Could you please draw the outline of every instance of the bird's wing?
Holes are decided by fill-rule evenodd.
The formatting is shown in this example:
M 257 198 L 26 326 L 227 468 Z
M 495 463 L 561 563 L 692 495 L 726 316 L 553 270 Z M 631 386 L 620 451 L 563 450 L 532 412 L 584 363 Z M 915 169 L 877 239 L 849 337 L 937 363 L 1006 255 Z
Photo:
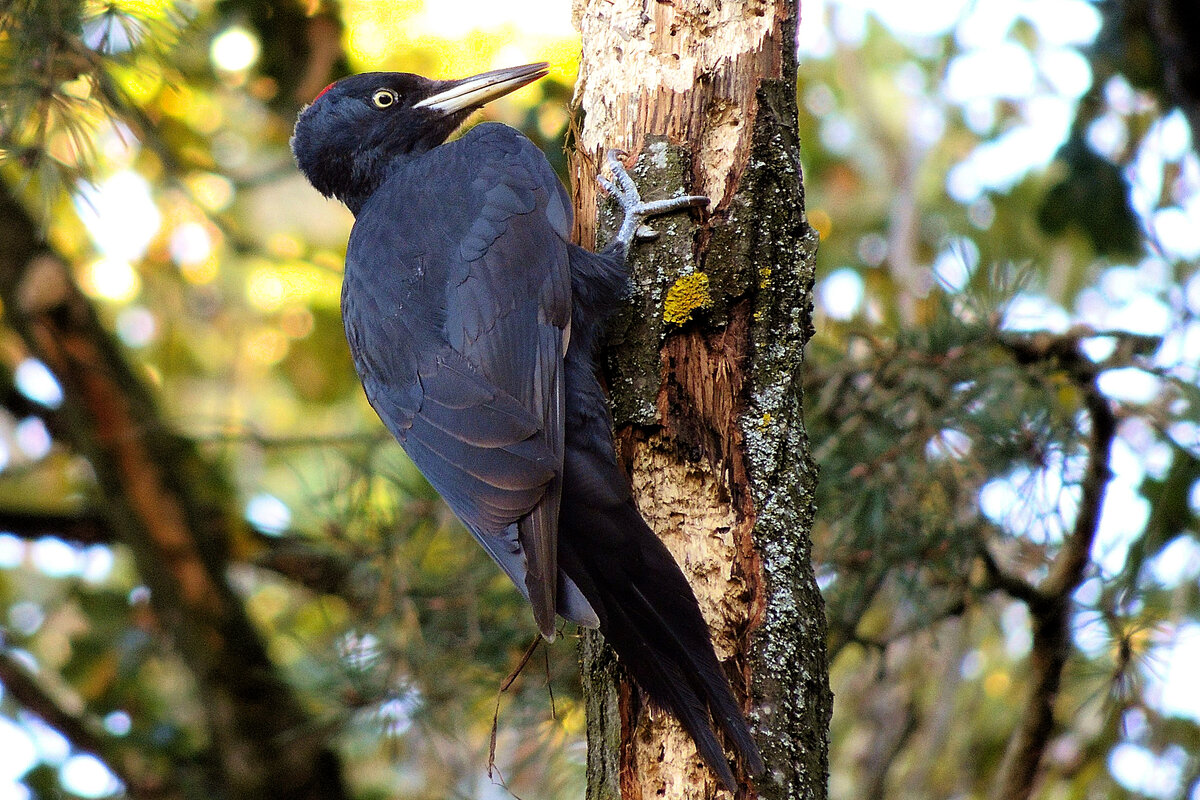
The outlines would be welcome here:
M 565 389 L 562 364 L 570 323 L 571 300 L 566 235 L 571 220 L 561 186 L 539 150 L 512 129 L 485 125 L 421 158 L 421 173 L 386 182 L 360 211 L 348 250 L 343 312 L 352 349 L 370 401 L 424 475 L 530 599 L 540 630 L 552 636 L 557 592 L 557 521 L 561 488 Z

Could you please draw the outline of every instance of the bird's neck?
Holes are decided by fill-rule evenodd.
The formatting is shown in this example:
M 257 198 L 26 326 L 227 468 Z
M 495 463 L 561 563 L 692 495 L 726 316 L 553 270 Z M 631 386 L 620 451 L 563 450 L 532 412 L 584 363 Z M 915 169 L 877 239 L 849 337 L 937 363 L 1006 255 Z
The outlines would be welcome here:
M 420 154 L 398 154 L 374 151 L 340 152 L 330 148 L 311 157 L 298 159 L 300 167 L 313 186 L 324 195 L 342 201 L 356 217 L 363 206 L 384 182 L 397 172 L 410 166 L 420 158 Z
M 414 169 L 425 152 L 420 153 L 390 154 L 385 157 L 358 157 L 347 172 L 352 177 L 336 195 L 356 217 L 364 205 L 383 183 Z

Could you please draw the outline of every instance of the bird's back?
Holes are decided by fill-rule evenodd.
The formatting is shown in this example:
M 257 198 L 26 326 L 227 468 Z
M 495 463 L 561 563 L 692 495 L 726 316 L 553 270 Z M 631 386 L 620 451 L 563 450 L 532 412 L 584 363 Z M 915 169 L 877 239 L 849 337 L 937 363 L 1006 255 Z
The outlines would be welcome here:
M 351 350 L 369 400 L 428 480 L 531 600 L 542 631 L 552 633 L 557 589 L 556 536 L 563 448 L 564 391 L 562 366 L 571 319 L 571 287 L 566 236 L 572 219 L 565 192 L 542 154 L 523 136 L 509 127 L 485 123 L 459 139 L 397 165 L 361 209 L 349 243 L 343 295 L 343 315 Z

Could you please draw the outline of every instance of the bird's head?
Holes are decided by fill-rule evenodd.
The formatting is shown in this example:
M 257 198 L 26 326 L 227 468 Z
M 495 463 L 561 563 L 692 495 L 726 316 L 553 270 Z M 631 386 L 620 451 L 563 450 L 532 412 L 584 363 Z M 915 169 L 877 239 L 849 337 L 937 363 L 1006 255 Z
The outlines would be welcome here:
M 348 77 L 330 85 L 300 112 L 290 144 L 298 166 L 315 188 L 327 196 L 336 197 L 356 211 L 378 186 L 396 161 L 426 152 L 443 143 L 475 109 L 546 75 L 549 67 L 545 62 L 491 71 L 459 80 L 432 80 L 409 73 L 365 73 Z

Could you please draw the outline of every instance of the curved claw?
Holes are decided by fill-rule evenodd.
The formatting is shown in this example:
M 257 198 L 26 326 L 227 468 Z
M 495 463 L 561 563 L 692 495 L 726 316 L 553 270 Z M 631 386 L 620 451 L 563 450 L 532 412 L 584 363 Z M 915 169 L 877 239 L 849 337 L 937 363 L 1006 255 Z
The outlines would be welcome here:
M 657 233 L 641 224 L 647 218 L 690 207 L 706 206 L 711 201 L 705 196 L 681 196 L 662 200 L 646 202 L 642 200 L 635 183 L 619 158 L 626 152 L 614 148 L 606 151 L 605 162 L 613 176 L 612 180 L 597 174 L 597 182 L 619 202 L 624 212 L 624 218 L 616 238 L 627 254 L 630 244 L 636 239 L 657 238 Z
M 624 195 L 632 196 L 635 203 L 640 203 L 640 195 L 634 182 L 619 157 L 629 155 L 626 151 L 614 148 L 608 150 L 606 154 L 606 163 L 616 179 L 620 184 Z

